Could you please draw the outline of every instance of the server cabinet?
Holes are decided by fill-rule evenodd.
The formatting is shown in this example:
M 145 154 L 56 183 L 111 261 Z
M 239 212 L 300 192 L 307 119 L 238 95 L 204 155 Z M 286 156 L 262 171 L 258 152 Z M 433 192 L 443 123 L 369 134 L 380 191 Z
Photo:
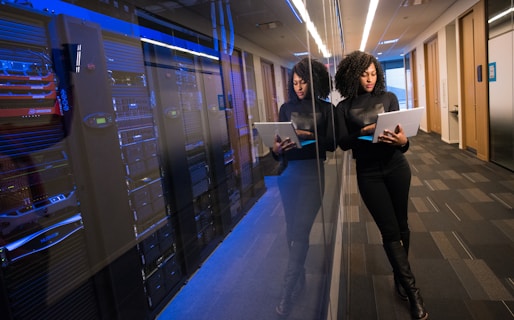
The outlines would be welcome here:
M 146 300 L 141 272 L 142 265 L 133 253 L 137 243 L 134 231 L 134 214 L 131 207 L 127 187 L 127 171 L 121 155 L 119 133 L 116 114 L 113 108 L 113 91 L 112 84 L 108 76 L 106 56 L 100 27 L 96 24 L 72 17 L 61 15 L 55 17 L 52 27 L 52 45 L 55 50 L 63 50 L 70 58 L 64 60 L 72 64 L 65 69 L 70 70 L 69 79 L 71 90 L 73 113 L 70 133 L 67 139 L 70 151 L 70 156 L 81 197 L 81 206 L 87 240 L 87 250 L 92 266 L 93 279 L 101 286 L 101 298 L 102 314 L 109 318 L 122 318 L 125 312 L 143 319 L 147 313 Z
M 0 307 L 3 319 L 99 319 L 99 309 L 93 284 L 90 278 L 90 261 L 86 251 L 86 240 L 76 181 L 70 161 L 70 153 L 65 140 L 68 131 L 66 120 L 71 110 L 58 95 L 59 82 L 52 60 L 47 27 L 50 18 L 4 6 L 0 12 L 0 263 Z
M 81 187 L 87 192 L 83 200 L 86 232 L 91 234 L 90 254 L 95 262 L 95 280 L 109 289 L 103 294 L 102 313 L 121 319 L 129 317 L 144 318 L 154 316 L 165 297 L 170 296 L 182 277 L 180 263 L 176 261 L 175 231 L 169 218 L 170 208 L 166 201 L 163 189 L 158 146 L 158 133 L 148 91 L 141 46 L 139 39 L 102 30 L 100 25 L 61 15 L 57 18 L 56 31 L 59 45 L 69 50 L 77 50 L 70 54 L 81 61 L 69 68 L 73 71 L 71 78 L 74 87 L 73 94 L 76 111 L 71 138 L 76 170 L 87 168 L 87 174 L 81 175 Z
M 145 58 L 153 100 L 161 134 L 162 151 L 166 184 L 172 205 L 172 213 L 180 235 L 180 252 L 184 259 L 186 271 L 193 272 L 202 260 L 217 243 L 222 232 L 220 225 L 215 219 L 219 212 L 220 199 L 228 195 L 224 190 L 214 188 L 215 169 L 217 160 L 223 162 L 223 155 L 216 157 L 216 152 L 220 152 L 220 148 L 212 152 L 216 148 L 212 145 L 210 126 L 205 105 L 199 66 L 192 55 L 179 53 L 162 46 L 144 43 Z
M 149 306 L 152 311 L 172 292 L 181 279 L 182 273 L 176 255 L 175 231 L 170 219 L 171 207 L 164 192 L 158 139 L 159 133 L 155 120 L 147 83 L 141 43 L 138 38 L 104 32 L 103 37 L 107 63 L 107 71 L 112 87 L 112 101 L 121 152 L 120 155 L 124 164 L 126 173 L 125 179 L 134 226 L 134 235 L 138 243 L 137 247 L 142 265 L 141 273 L 143 277 L 144 287 Z
M 141 41 L 138 32 L 156 31 L 133 23 L 136 11 L 132 5 L 123 15 L 135 34 L 117 33 L 111 26 L 112 18 L 83 11 L 66 3 L 70 15 L 52 14 L 13 4 L 1 4 L 0 19 L 0 285 L 0 307 L 6 319 L 152 319 L 178 290 L 185 278 L 194 272 L 242 216 L 241 194 L 247 192 L 251 179 L 244 168 L 244 184 L 240 183 L 242 166 L 236 164 L 240 153 L 234 143 L 237 139 L 227 125 L 228 94 L 224 90 L 224 81 L 219 60 Z M 193 33 L 182 28 L 180 32 L 171 32 L 163 37 L 187 46 Z M 201 35 L 200 42 L 212 44 L 212 39 Z M 91 13 L 95 22 L 85 19 Z
M 258 174 L 259 170 L 255 170 L 252 159 L 251 130 L 248 119 L 247 103 L 244 94 L 245 90 L 243 68 L 242 51 L 235 49 L 230 55 L 226 53 L 221 53 L 222 62 L 223 78 L 230 142 L 233 147 L 234 155 L 233 170 L 240 196 L 240 207 L 236 210 L 232 210 L 233 221 L 237 222 L 248 209 L 253 205 L 255 200 L 262 195 L 265 190 L 263 175 Z

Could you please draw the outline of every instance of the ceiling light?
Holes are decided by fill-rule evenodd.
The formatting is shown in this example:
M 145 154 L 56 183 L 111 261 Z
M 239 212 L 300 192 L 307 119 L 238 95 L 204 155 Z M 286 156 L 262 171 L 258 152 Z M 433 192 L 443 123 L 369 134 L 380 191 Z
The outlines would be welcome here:
M 379 0 L 371 0 L 370 3 L 366 20 L 363 33 L 360 47 L 360 51 L 364 51 L 366 46 L 370 31 L 374 18 L 376 11 L 378 6 Z
M 384 45 L 397 43 L 399 39 L 391 39 L 393 40 L 388 40 L 382 41 L 377 44 L 381 45 Z
M 303 56 L 305 56 L 309 54 L 309 52 L 296 52 L 298 53 L 293 53 L 293 55 L 298 57 Z
M 332 56 L 321 39 L 314 24 L 311 20 L 308 12 L 302 1 L 303 0 L 292 0 L 292 2 L 296 8 L 302 18 L 305 22 L 308 30 L 311 35 L 318 46 L 319 50 L 323 53 L 323 57 L 328 58 Z

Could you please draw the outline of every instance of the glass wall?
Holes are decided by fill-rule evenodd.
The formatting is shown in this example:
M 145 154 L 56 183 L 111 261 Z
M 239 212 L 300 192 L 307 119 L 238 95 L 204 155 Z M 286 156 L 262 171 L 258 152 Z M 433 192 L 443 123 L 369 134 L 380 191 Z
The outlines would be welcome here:
M 269 152 L 252 123 L 266 119 L 267 108 L 263 103 L 263 89 L 270 81 L 260 73 L 260 61 L 269 61 L 276 79 L 301 59 L 285 60 L 242 39 L 243 31 L 235 29 L 232 20 L 245 15 L 245 5 L 221 1 L 51 1 L 3 1 L 0 7 L 0 275 L 2 319 L 222 319 L 228 314 L 236 319 L 268 319 L 277 314 L 285 284 L 294 276 L 294 286 L 306 287 L 290 312 L 297 319 L 337 318 L 341 290 L 341 231 L 338 227 L 343 152 L 335 151 L 331 101 L 326 97 L 304 100 L 301 111 L 293 110 L 296 128 L 311 131 L 313 143 L 272 160 L 283 169 L 273 176 L 265 169 L 259 149 Z M 342 50 L 337 19 L 337 1 L 326 0 L 306 6 L 324 25 L 316 26 L 332 52 L 323 56 L 306 25 L 301 37 L 285 32 L 283 36 L 296 40 L 294 51 L 304 51 L 310 62 L 315 60 L 328 67 L 329 76 L 322 85 L 329 87 Z M 279 107 L 290 99 L 281 93 L 271 97 Z M 293 156 L 306 150 L 310 158 L 306 165 Z M 287 92 L 288 83 L 276 81 L 274 92 Z M 194 294 L 194 302 L 180 303 L 186 294 Z M 328 120 L 321 124 L 316 121 L 321 113 Z M 316 70 L 309 68 L 306 78 Z
M 504 0 L 500 1 L 488 1 L 488 24 L 489 28 L 488 55 L 489 60 L 488 65 L 490 126 L 491 148 L 491 161 L 514 171 L 514 130 L 512 124 L 514 121 L 514 95 L 513 97 L 514 68 L 512 57 L 514 53 L 514 25 L 512 8 L 514 8 L 514 3 L 510 0 Z

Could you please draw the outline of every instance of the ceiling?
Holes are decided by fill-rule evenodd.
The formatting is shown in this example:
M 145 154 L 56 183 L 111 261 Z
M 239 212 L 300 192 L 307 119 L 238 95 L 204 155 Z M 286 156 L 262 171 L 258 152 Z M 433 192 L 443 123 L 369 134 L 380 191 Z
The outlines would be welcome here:
M 299 60 L 292 53 L 310 51 L 314 58 L 323 58 L 313 40 L 307 41 L 306 26 L 298 21 L 289 7 L 286 0 L 185 0 L 163 1 L 137 0 L 137 5 L 146 10 L 164 17 L 170 20 L 192 28 L 202 28 L 207 35 L 213 35 L 211 20 L 211 4 L 214 8 L 218 35 L 223 34 L 219 17 L 224 17 L 225 33 L 229 39 L 229 16 L 232 16 L 234 36 L 243 38 L 291 63 Z M 381 0 L 378 7 L 365 51 L 372 53 L 381 60 L 401 59 L 401 54 L 405 53 L 409 45 L 450 7 L 459 0 Z M 336 58 L 352 51 L 359 49 L 368 7 L 368 1 L 358 0 L 338 0 L 341 19 L 336 22 L 334 8 L 334 0 L 305 0 L 312 21 L 330 51 Z M 396 43 L 386 45 L 379 42 L 398 39 Z M 423 4 L 404 6 L 406 2 L 424 2 Z M 343 37 L 338 30 L 341 27 L 343 31 Z

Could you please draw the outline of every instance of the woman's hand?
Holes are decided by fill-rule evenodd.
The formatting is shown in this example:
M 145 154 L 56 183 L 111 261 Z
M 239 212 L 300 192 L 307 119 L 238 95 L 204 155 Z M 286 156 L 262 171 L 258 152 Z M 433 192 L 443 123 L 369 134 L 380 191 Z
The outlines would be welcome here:
M 398 124 L 393 132 L 387 129 L 381 134 L 380 134 L 378 138 L 379 142 L 386 143 L 390 144 L 394 146 L 403 146 L 408 143 L 408 139 L 405 135 L 403 128 Z
M 284 152 L 297 147 L 295 142 L 291 141 L 290 137 L 283 140 L 282 140 L 280 136 L 276 135 L 275 138 L 275 142 L 273 147 L 272 148 L 272 152 L 276 154 L 276 155 L 280 155 Z
M 360 132 L 361 136 L 369 135 L 373 135 L 376 127 L 376 123 L 374 123 L 369 125 L 368 125 L 360 129 Z
M 314 133 L 310 131 L 297 129 L 296 132 L 298 137 L 302 140 L 310 140 L 315 139 L 315 135 Z

